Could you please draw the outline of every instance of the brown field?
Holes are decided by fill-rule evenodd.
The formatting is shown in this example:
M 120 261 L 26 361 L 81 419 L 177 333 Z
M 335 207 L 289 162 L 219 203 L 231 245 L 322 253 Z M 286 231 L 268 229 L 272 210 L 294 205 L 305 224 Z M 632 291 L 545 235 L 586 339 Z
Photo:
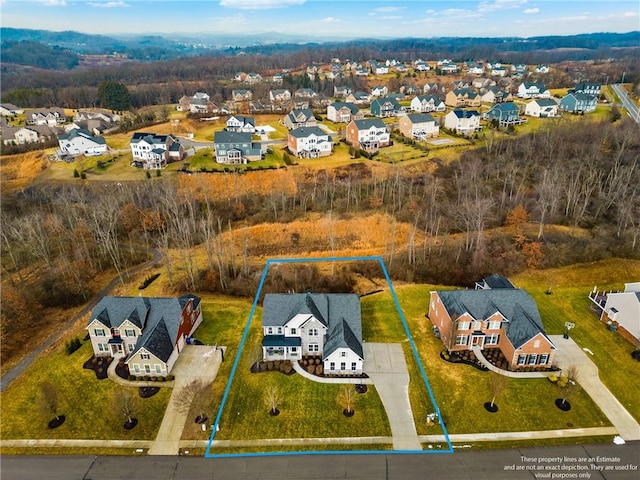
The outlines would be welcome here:
M 1 188 L 4 193 L 6 193 L 26 187 L 43 171 L 52 163 L 48 159 L 45 151 L 34 151 L 21 154 L 0 157 L 0 170 Z

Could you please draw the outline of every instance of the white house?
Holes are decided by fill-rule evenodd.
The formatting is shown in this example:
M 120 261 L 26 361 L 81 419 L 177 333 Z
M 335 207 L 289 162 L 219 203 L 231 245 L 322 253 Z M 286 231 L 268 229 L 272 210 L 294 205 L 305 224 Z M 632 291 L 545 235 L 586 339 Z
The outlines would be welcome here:
M 521 98 L 550 98 L 551 96 L 550 92 L 543 83 L 539 83 L 527 82 L 523 82 L 518 86 L 517 96 Z
M 228 117 L 226 124 L 226 130 L 232 132 L 255 133 L 256 129 L 255 124 L 255 118 L 246 116 L 237 115 L 233 115 Z
M 10 103 L 3 103 L 1 104 L 0 105 L 0 115 L 3 116 L 14 116 L 20 114 L 24 112 L 24 110 Z
M 331 155 L 333 143 L 330 135 L 325 132 L 317 126 L 299 127 L 288 132 L 288 147 L 292 154 L 300 158 L 316 158 Z
M 104 297 L 94 308 L 86 326 L 95 356 L 100 357 L 114 357 L 119 355 L 125 358 L 131 374 L 142 376 L 166 376 L 171 370 L 186 343 L 187 338 L 191 337 L 203 319 L 199 297 L 189 294 L 178 298 L 120 297 Z
M 141 166 L 145 169 L 160 169 L 166 166 L 170 160 L 180 160 L 183 156 L 183 148 L 177 138 L 172 135 L 159 135 L 154 133 L 144 132 L 135 132 L 130 142 L 134 164 Z
M 88 130 L 82 129 L 71 129 L 67 134 L 58 135 L 58 140 L 61 151 L 65 154 L 75 156 L 83 154 L 87 156 L 95 156 L 104 154 L 107 150 L 107 145 L 105 139 L 101 137 L 94 137 Z
M 66 116 L 64 110 L 60 108 L 53 108 L 46 110 L 29 110 L 25 113 L 26 119 L 26 123 L 32 125 L 46 125 L 52 127 L 65 123 L 66 123 Z
M 546 99 L 536 99 L 526 104 L 524 114 L 528 116 L 543 118 L 548 118 L 555 117 L 559 116 L 558 110 L 559 106 L 557 102 L 552 98 L 548 98 Z
M 431 95 L 420 95 L 412 99 L 410 106 L 411 110 L 418 113 L 425 113 L 434 111 L 441 112 L 445 111 L 446 107 L 444 102 L 436 97 Z
M 281 360 L 286 359 L 296 361 L 306 356 L 318 356 L 322 358 L 324 375 L 359 375 L 363 374 L 364 355 L 363 351 L 360 301 L 358 295 L 345 293 L 325 294 L 303 293 L 305 294 L 266 294 L 264 299 L 262 324 L 263 332 L 262 350 L 264 360 Z
M 640 347 L 640 281 L 633 283 L 626 283 L 624 292 L 614 292 L 606 294 L 606 301 L 602 311 L 601 320 L 617 328 L 619 332 L 638 347 Z
M 447 129 L 454 130 L 459 134 L 467 136 L 471 135 L 476 131 L 480 129 L 480 114 L 475 110 L 470 110 L 454 109 L 445 116 L 445 126 Z
M 288 89 L 273 89 L 275 90 L 270 90 L 270 94 L 269 95 L 270 101 L 275 102 L 283 102 L 291 99 L 292 98 L 291 93 Z
M 388 88 L 383 85 L 379 85 L 372 88 L 371 93 L 372 96 L 381 97 L 387 96 L 388 92 Z

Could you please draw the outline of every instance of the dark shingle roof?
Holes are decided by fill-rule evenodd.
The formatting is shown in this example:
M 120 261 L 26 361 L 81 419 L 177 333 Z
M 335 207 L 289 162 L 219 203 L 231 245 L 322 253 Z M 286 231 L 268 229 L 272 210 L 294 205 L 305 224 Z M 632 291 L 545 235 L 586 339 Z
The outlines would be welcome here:
M 483 279 L 483 280 L 486 285 L 492 289 L 514 289 L 515 287 L 511 281 L 507 278 L 503 276 L 497 274 L 493 274 Z
M 414 124 L 418 123 L 422 123 L 435 122 L 435 120 L 431 114 L 427 113 L 421 114 L 423 113 L 412 113 L 405 116 Z
M 379 118 L 369 119 L 355 120 L 353 121 L 359 130 L 367 130 L 373 127 L 385 129 L 387 128 L 385 123 Z
M 163 317 L 158 323 L 151 328 L 146 330 L 138 342 L 135 351 L 137 351 L 142 347 L 166 363 L 168 361 L 173 351 L 174 345 L 166 324 Z
M 514 346 L 518 348 L 538 334 L 542 334 L 546 337 L 536 303 L 526 291 L 519 289 L 498 288 L 494 290 L 473 290 L 443 291 L 437 292 L 448 313 L 453 318 L 468 312 L 475 319 L 485 319 L 497 311 L 501 313 L 509 322 L 504 326 L 507 337 Z
M 328 135 L 324 132 L 323 132 L 321 128 L 317 126 L 313 126 L 309 127 L 301 127 L 291 130 L 289 134 L 297 138 L 305 138 L 311 135 L 321 136 L 323 137 Z
M 470 118 L 475 116 L 479 116 L 479 115 L 478 111 L 474 110 L 468 110 L 456 109 L 452 111 L 456 117 L 461 118 Z
M 335 351 L 340 348 L 349 348 L 362 359 L 364 359 L 363 350 L 360 334 L 360 340 L 343 317 L 341 320 L 336 323 L 333 329 L 329 334 L 328 340 L 324 346 L 323 357 L 325 358 Z
M 240 132 L 222 131 L 218 131 L 214 133 L 214 143 L 219 144 L 230 144 L 247 143 L 251 143 L 252 139 L 252 134 L 249 132 Z

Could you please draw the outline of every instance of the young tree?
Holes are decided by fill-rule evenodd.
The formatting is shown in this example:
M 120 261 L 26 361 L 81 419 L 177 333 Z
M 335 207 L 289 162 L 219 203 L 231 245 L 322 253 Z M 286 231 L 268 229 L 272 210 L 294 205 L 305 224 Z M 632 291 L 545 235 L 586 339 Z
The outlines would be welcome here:
M 43 381 L 40 385 L 40 395 L 38 400 L 38 404 L 41 412 L 45 415 L 52 415 L 58 421 L 60 417 L 59 412 L 59 397 L 57 388 L 51 381 Z
M 267 386 L 264 391 L 264 400 L 265 404 L 270 410 L 270 414 L 275 416 L 279 414 L 278 406 L 281 402 L 281 396 L 280 389 L 277 384 L 273 383 Z
M 354 412 L 354 406 L 357 400 L 357 393 L 353 384 L 346 384 L 341 387 L 338 397 L 338 402 L 341 407 L 343 407 L 343 413 L 347 416 L 352 416 Z
M 557 399 L 556 404 L 559 408 L 568 410 L 570 409 L 570 405 L 568 401 L 579 387 L 577 383 L 578 373 L 578 367 L 575 365 L 571 365 L 564 370 L 563 374 L 558 381 L 557 384 L 561 391 L 561 398 Z
M 497 406 L 495 406 L 495 399 L 507 388 L 508 382 L 508 377 L 494 372 L 490 372 L 488 380 L 490 392 L 491 392 L 492 396 L 491 402 L 489 404 L 488 410 L 493 410 L 497 411 Z
M 203 423 L 206 421 L 207 397 L 206 390 L 209 385 L 202 380 L 194 380 L 180 389 L 175 396 L 175 400 L 178 411 L 185 414 L 192 410 L 196 411 L 196 422 Z
M 120 414 L 126 418 L 125 429 L 127 425 L 136 425 L 137 420 L 134 416 L 137 409 L 138 398 L 134 393 L 133 389 L 124 387 L 123 388 L 119 388 L 114 391 L 112 399 L 113 409 L 114 413 L 120 417 Z

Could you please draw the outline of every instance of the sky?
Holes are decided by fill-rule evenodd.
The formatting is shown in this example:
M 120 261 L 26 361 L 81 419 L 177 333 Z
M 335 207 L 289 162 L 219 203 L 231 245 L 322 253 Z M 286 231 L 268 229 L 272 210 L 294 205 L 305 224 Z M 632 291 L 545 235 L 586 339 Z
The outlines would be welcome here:
M 254 33 L 273 32 L 315 36 L 366 37 L 396 37 L 485 36 L 489 37 L 555 35 L 601 32 L 626 32 L 640 30 L 640 0 L 479 0 L 475 1 L 317 0 L 70 0 L 0 0 L 0 24 L 4 27 L 43 29 L 56 31 L 71 30 L 94 34 L 168 33 Z

